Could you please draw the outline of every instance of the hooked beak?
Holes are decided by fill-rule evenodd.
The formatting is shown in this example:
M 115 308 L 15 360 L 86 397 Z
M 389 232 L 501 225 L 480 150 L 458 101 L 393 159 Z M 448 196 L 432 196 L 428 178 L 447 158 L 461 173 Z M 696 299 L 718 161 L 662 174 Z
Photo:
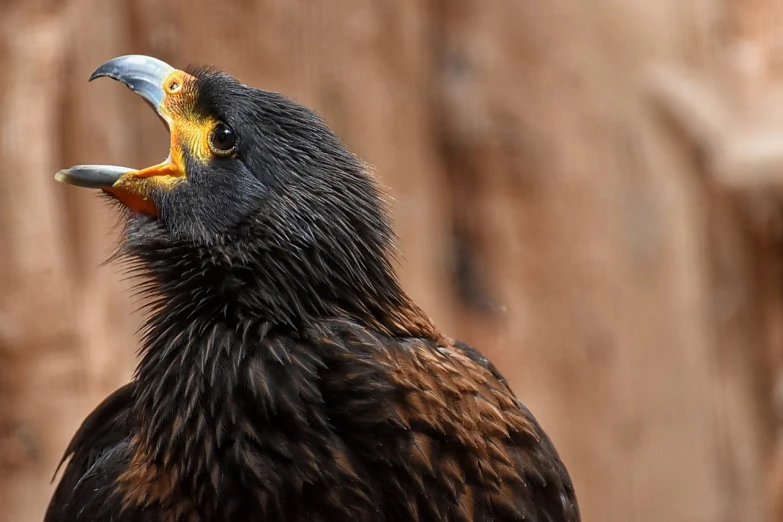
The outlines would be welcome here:
M 161 117 L 168 124 L 170 119 L 162 111 L 163 103 L 166 96 L 164 85 L 167 79 L 178 70 L 162 61 L 152 57 L 140 55 L 127 55 L 112 59 L 100 66 L 90 76 L 89 81 L 102 77 L 107 77 L 121 82 L 126 85 L 129 89 L 143 97 Z
M 140 170 L 117 166 L 105 165 L 80 165 L 59 171 L 55 176 L 56 181 L 82 187 L 101 189 L 113 195 L 131 209 L 148 214 L 157 215 L 157 210 L 150 198 L 151 192 L 158 186 L 163 185 L 168 186 L 184 178 L 184 168 L 171 162 L 171 154 L 163 163 Z M 108 77 L 121 82 L 148 102 L 170 129 L 173 120 L 166 109 L 166 100 L 168 96 L 181 90 L 183 82 L 190 76 L 155 58 L 141 55 L 128 55 L 115 58 L 98 67 L 90 77 L 90 81 L 102 77 Z

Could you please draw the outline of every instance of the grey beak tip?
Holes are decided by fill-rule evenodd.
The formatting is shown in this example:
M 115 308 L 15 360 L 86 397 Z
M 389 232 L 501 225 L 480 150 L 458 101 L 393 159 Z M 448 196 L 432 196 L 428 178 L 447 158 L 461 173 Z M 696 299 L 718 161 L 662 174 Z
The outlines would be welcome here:
M 126 173 L 134 170 L 127 167 L 108 165 L 78 165 L 76 166 L 58 171 L 55 175 L 55 180 L 64 183 L 77 186 L 89 188 L 103 188 L 110 187 Z
M 175 69 L 163 61 L 149 56 L 137 55 L 126 55 L 111 59 L 100 66 L 91 74 L 90 81 L 100 77 L 109 77 L 122 83 L 145 99 L 160 113 L 160 106 L 165 96 L 163 85 L 165 80 Z
M 131 55 L 127 55 L 114 58 L 100 65 L 89 77 L 89 81 L 93 81 L 97 78 L 104 77 L 109 77 L 113 79 L 121 81 L 122 79 L 119 74 L 123 69 L 132 70 L 130 64 L 136 61 L 137 56 Z

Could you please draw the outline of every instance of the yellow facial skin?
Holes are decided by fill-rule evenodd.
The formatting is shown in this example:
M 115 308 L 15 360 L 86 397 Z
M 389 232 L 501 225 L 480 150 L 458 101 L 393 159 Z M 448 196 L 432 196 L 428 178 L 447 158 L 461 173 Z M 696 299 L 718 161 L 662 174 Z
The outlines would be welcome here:
M 141 170 L 129 172 L 121 177 L 113 186 L 104 190 L 134 211 L 156 216 L 158 211 L 150 197 L 151 192 L 155 189 L 167 190 L 184 181 L 187 177 L 185 155 L 186 150 L 190 158 L 205 163 L 214 156 L 209 145 L 210 134 L 219 123 L 216 119 L 198 114 L 195 108 L 197 96 L 194 77 L 182 71 L 176 70 L 165 79 L 163 87 L 167 95 L 158 111 L 168 124 L 170 132 L 170 154 L 165 162 Z

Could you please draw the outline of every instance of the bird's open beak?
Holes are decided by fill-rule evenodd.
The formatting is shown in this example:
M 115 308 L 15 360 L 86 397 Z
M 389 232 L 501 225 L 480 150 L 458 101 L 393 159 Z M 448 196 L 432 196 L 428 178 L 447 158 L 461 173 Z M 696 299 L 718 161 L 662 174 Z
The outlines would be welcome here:
M 172 161 L 172 153 L 163 163 L 139 170 L 124 167 L 105 165 L 80 165 L 59 171 L 54 177 L 58 181 L 77 186 L 102 189 L 111 194 L 133 210 L 149 214 L 156 215 L 157 211 L 150 198 L 150 193 L 157 186 L 168 186 L 184 177 L 184 169 L 180 161 Z M 137 55 L 128 55 L 112 59 L 99 67 L 90 77 L 90 81 L 105 76 L 119 81 L 144 98 L 155 110 L 171 130 L 172 117 L 167 108 L 167 96 L 181 90 L 189 75 L 172 67 L 164 62 L 152 57 Z

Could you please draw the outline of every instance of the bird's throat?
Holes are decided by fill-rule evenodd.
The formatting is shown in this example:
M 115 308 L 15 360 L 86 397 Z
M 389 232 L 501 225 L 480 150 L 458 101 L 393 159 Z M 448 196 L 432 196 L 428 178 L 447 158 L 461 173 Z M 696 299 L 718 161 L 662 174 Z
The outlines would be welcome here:
M 251 320 L 230 329 L 221 321 L 193 321 L 183 326 L 177 318 L 169 316 L 153 322 L 147 335 L 147 342 L 136 375 L 137 387 L 136 414 L 140 428 L 131 441 L 132 461 L 121 479 L 128 501 L 141 505 L 162 504 L 173 498 L 198 498 L 201 503 L 218 505 L 222 494 L 233 486 L 231 473 L 226 472 L 238 459 L 232 458 L 247 412 L 242 410 L 249 377 L 249 358 L 258 353 L 260 342 L 270 332 L 268 323 Z M 265 401 L 273 404 L 275 390 L 269 387 Z

